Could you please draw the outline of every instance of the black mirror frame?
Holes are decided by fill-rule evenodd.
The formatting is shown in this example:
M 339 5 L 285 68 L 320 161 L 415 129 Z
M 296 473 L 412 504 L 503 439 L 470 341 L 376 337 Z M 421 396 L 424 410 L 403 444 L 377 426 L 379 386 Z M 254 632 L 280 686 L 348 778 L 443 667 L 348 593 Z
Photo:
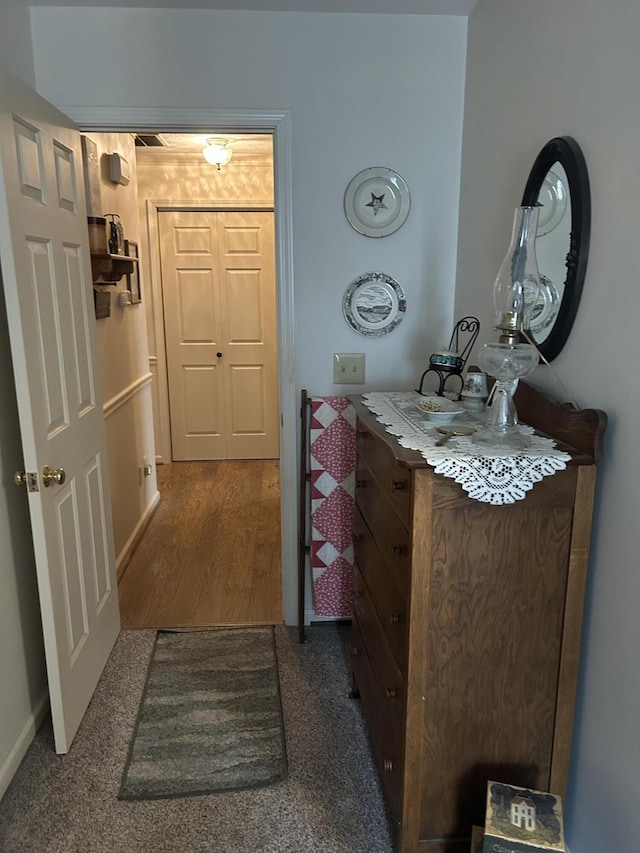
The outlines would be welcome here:
M 522 206 L 535 205 L 547 173 L 558 161 L 563 167 L 568 179 L 571 207 L 571 223 L 570 244 L 566 259 L 567 274 L 559 310 L 552 329 L 545 340 L 536 346 L 547 361 L 551 361 L 560 353 L 568 338 L 576 316 L 583 288 L 589 252 L 591 223 L 591 204 L 588 172 L 582 151 L 574 139 L 565 136 L 552 139 L 542 148 L 533 165 L 522 196 Z

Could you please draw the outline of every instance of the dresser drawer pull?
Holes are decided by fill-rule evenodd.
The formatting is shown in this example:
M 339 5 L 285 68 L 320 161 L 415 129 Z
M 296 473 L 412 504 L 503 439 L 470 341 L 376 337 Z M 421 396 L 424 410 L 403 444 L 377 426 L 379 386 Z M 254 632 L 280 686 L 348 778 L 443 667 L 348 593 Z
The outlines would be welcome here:
M 350 656 L 353 657 L 358 657 L 359 655 L 359 650 L 357 646 L 351 646 L 350 651 Z
M 401 480 L 392 480 L 392 486 L 393 490 L 399 491 L 405 489 L 405 482 Z
M 391 773 L 393 770 L 393 762 L 391 759 L 387 758 L 388 759 L 384 759 L 383 765 L 385 773 Z
M 353 533 L 352 537 L 353 543 L 358 542 L 362 540 L 362 534 L 358 533 Z
M 396 624 L 400 623 L 401 619 L 400 614 L 395 612 L 390 615 L 390 621 L 392 624 Z
M 386 694 L 388 698 L 397 698 L 398 696 L 398 690 L 395 688 L 391 687 L 387 687 L 386 690 Z
M 399 556 L 402 552 L 403 549 L 401 545 L 394 544 L 393 546 L 392 544 L 392 552 L 394 556 Z
M 356 482 L 356 488 L 362 488 L 366 487 L 367 483 L 367 481 L 363 479 L 357 479 Z
M 368 437 L 369 436 L 369 432 L 365 430 L 357 430 L 356 434 L 357 438 L 359 438 L 363 439 Z

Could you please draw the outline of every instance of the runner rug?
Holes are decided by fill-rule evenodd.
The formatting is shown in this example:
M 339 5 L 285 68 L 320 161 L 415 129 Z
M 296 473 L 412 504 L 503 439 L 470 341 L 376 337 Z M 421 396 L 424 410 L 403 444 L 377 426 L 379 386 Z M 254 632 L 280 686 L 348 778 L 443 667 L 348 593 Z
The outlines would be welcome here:
M 184 796 L 265 786 L 282 778 L 286 773 L 286 756 L 273 627 L 255 627 L 182 632 L 159 631 L 157 637 L 119 795 L 120 799 L 134 800 Z

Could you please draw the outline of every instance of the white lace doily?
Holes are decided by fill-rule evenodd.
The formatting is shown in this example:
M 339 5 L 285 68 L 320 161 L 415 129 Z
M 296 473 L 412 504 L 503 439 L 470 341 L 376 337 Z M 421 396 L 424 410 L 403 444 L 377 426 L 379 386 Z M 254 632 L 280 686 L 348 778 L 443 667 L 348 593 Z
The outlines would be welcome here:
M 470 436 L 452 436 L 443 447 L 434 446 L 437 439 L 442 437 L 435 425 L 425 419 L 417 404 L 423 398 L 416 392 L 374 392 L 363 395 L 363 404 L 374 413 L 389 433 L 397 437 L 399 444 L 405 448 L 419 451 L 435 472 L 455 480 L 471 498 L 495 505 L 508 504 L 524 499 L 535 483 L 565 468 L 572 456 L 556 449 L 554 440 L 533 434 L 531 427 L 522 426 L 521 429 L 531 434 L 532 444 L 525 450 L 509 455 L 473 443 Z M 455 425 L 473 426 L 478 429 L 485 425 L 485 417 L 466 412 L 455 421 Z

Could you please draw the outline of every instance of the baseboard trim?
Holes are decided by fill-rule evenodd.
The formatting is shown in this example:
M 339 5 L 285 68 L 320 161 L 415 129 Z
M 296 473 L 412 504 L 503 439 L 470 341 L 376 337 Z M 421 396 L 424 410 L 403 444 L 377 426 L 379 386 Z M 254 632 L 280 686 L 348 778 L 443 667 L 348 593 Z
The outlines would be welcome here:
M 156 493 L 144 512 L 134 530 L 116 560 L 116 566 L 117 580 L 119 582 L 124 574 L 134 552 L 140 540 L 144 534 L 160 503 L 160 494 L 157 490 Z
M 38 729 L 44 718 L 49 706 L 49 698 L 48 691 L 45 691 L 36 704 L 34 709 L 29 715 L 20 733 L 6 759 L 0 768 L 0 800 L 3 797 L 20 764 L 33 740 Z

